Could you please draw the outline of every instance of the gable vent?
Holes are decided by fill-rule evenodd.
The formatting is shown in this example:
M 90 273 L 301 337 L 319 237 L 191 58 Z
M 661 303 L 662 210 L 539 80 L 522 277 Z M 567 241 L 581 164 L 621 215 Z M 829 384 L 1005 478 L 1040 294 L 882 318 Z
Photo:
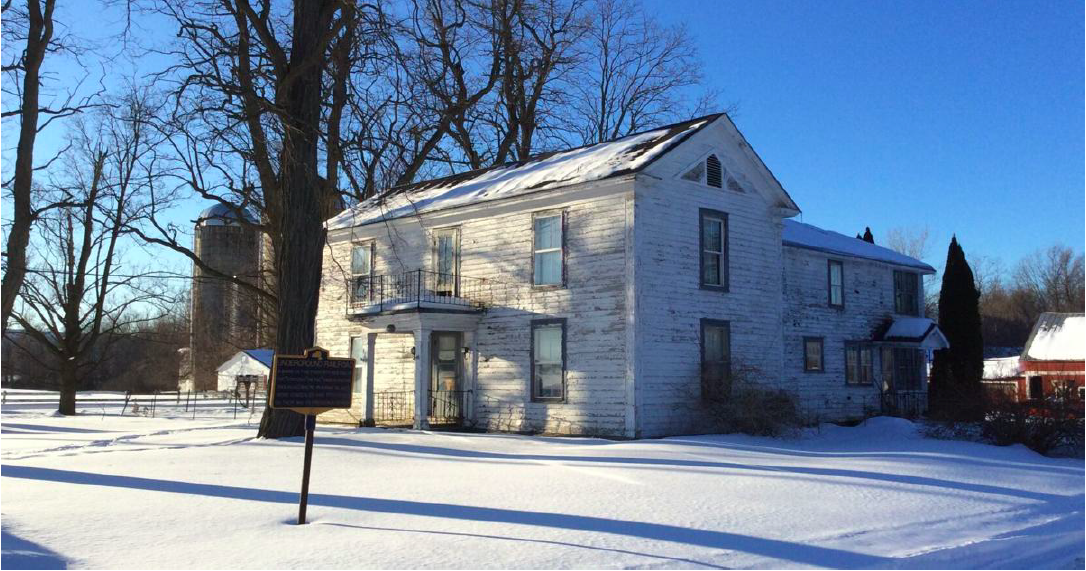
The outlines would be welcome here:
M 716 155 L 709 155 L 705 162 L 707 171 L 706 176 L 706 183 L 710 186 L 718 188 L 722 188 L 722 165 Z

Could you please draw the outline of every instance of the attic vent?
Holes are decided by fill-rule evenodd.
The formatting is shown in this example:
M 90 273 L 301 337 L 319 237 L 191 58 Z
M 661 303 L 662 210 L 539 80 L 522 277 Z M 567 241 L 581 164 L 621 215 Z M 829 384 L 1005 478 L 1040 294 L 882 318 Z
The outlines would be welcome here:
M 713 187 L 722 188 L 722 168 L 721 163 L 715 155 L 709 155 L 706 160 L 705 163 L 707 171 L 706 184 Z
M 704 163 L 699 162 L 696 166 L 680 177 L 685 180 L 696 182 L 701 182 L 704 171 Z

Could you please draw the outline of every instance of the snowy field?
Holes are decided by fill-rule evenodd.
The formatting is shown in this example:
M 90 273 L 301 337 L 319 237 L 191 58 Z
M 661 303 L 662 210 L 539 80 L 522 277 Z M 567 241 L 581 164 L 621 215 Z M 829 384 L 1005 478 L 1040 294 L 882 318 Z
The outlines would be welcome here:
M 921 438 L 908 421 L 878 417 L 857 428 L 825 426 L 794 440 L 707 436 L 621 442 L 600 440 L 319 427 L 307 526 L 295 526 L 302 457 L 302 442 L 254 440 L 256 420 L 225 406 L 201 408 L 196 415 L 160 404 L 155 418 L 119 416 L 120 407 L 87 404 L 76 418 L 53 417 L 48 408 L 8 401 L 2 415 L 2 568 L 619 568 L 1084 568 L 1084 461 L 1045 458 L 1019 446 L 1006 448 Z

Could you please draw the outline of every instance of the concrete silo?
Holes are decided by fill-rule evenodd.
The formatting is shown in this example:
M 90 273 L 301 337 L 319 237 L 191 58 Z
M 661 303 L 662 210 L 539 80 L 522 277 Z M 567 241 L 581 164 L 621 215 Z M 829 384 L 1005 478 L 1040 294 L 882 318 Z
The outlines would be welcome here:
M 180 390 L 215 390 L 217 385 L 216 368 L 237 350 L 257 348 L 260 342 L 260 300 L 255 293 L 233 282 L 215 277 L 194 264 L 191 294 L 191 314 L 189 363 L 188 374 L 182 374 L 179 384 Z M 260 284 L 260 277 L 263 239 L 260 231 L 252 225 L 240 223 L 237 214 L 227 206 L 219 204 L 204 210 L 197 219 L 194 230 L 194 252 L 205 264 L 226 275 L 235 276 L 248 283 Z M 250 216 L 247 222 L 256 223 Z

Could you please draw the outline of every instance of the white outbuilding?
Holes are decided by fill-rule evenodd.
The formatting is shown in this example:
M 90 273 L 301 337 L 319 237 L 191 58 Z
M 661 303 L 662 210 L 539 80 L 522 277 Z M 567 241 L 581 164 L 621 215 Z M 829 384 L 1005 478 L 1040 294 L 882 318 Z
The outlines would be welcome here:
M 274 352 L 272 349 L 251 349 L 239 351 L 217 368 L 217 390 L 222 391 L 233 391 L 239 382 L 246 381 L 250 383 L 250 390 L 263 391 L 267 389 Z

